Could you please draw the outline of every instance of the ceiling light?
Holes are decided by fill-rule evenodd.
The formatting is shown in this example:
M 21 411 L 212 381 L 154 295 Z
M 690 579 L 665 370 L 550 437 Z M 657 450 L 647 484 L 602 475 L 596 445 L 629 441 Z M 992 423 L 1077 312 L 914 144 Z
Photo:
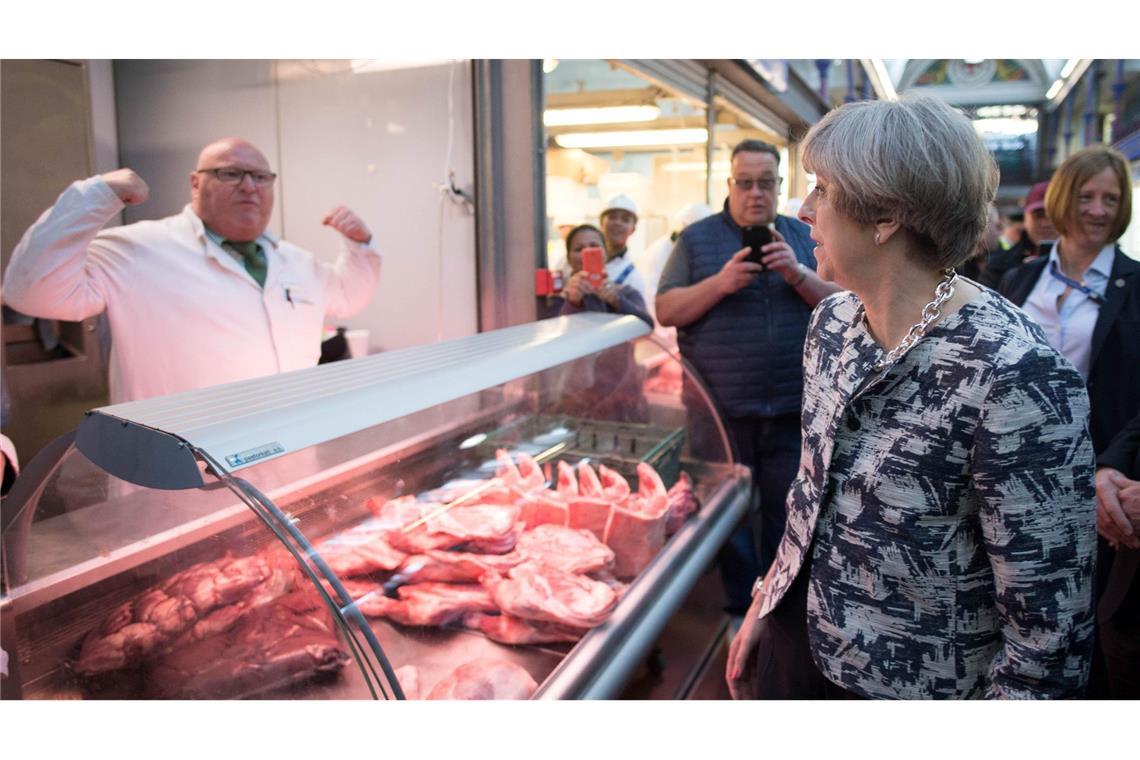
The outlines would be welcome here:
M 569 133 L 555 136 L 555 141 L 561 148 L 614 148 L 644 146 L 657 146 L 707 143 L 708 131 L 704 128 L 687 128 L 683 129 L 644 130 Z
M 1057 95 L 1063 86 L 1063 79 L 1058 79 L 1053 82 L 1046 94 L 1046 100 L 1052 100 Z
M 1080 59 L 1068 59 L 1061 71 L 1059 77 L 1061 79 L 1067 78 L 1073 71 L 1076 67 Z
M 420 59 L 414 60 L 402 59 L 352 59 L 351 64 L 351 71 L 356 74 L 376 72 L 419 68 L 443 65 L 450 63 L 456 59 Z
M 545 126 L 550 127 L 654 121 L 660 116 L 660 110 L 657 106 L 644 105 L 638 106 L 589 107 L 583 108 L 564 108 L 545 110 L 543 118 Z
M 543 72 L 546 74 L 550 74 L 558 67 L 559 63 L 559 59 L 549 58 L 551 59 L 543 59 Z

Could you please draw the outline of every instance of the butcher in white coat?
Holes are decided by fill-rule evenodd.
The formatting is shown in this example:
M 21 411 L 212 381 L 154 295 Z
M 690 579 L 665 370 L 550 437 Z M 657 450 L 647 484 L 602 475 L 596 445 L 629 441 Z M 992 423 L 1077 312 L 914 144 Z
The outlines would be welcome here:
M 5 301 L 12 308 L 34 317 L 78 321 L 106 311 L 111 330 L 110 395 L 113 404 L 317 365 L 324 319 L 348 317 L 366 306 L 378 281 L 381 263 L 367 225 L 349 209 L 337 206 L 322 222 L 340 233 L 343 251 L 332 265 L 266 231 L 273 210 L 275 176 L 262 152 L 244 140 L 228 137 L 205 146 L 190 177 L 191 202 L 177 215 L 103 230 L 103 226 L 126 206 L 145 202 L 150 191 L 142 178 L 126 167 L 73 183 L 22 237 L 5 272 Z

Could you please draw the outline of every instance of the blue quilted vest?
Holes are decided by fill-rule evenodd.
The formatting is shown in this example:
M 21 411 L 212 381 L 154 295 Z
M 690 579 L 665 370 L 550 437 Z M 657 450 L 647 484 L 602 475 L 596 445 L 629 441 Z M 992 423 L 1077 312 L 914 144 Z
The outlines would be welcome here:
M 802 355 L 807 326 L 812 309 L 778 273 L 768 271 L 759 275 L 751 284 L 722 300 L 702 318 L 678 331 L 678 343 L 683 356 L 694 365 L 710 389 L 721 413 L 729 417 L 759 416 L 768 417 L 800 412 L 802 396 Z M 718 273 L 730 256 L 741 248 L 741 228 L 733 221 L 726 207 L 723 212 L 691 225 L 680 234 L 689 257 L 692 284 Z M 799 261 L 814 271 L 816 267 L 809 226 L 789 217 L 777 215 L 775 227 L 792 247 Z

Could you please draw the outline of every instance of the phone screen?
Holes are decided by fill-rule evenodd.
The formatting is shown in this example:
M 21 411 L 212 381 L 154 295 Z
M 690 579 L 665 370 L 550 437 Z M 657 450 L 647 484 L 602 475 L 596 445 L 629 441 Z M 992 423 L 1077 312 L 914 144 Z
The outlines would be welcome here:
M 767 226 L 747 226 L 742 229 L 742 246 L 746 246 L 752 249 L 745 260 L 751 262 L 763 265 L 761 259 L 765 255 L 761 249 L 761 247 L 773 241 L 773 237 L 770 230 Z

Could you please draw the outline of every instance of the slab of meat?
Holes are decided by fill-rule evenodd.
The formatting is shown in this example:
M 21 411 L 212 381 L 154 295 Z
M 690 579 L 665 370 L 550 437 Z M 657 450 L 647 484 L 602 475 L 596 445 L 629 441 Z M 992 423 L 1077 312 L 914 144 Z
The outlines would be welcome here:
M 599 464 L 597 472 L 606 498 L 613 502 L 620 502 L 628 497 L 631 492 L 629 484 L 621 474 L 603 464 Z
M 588 530 L 600 540 L 604 538 L 606 525 L 609 519 L 611 508 L 611 503 L 603 498 L 580 496 L 572 498 L 568 505 L 566 526 L 571 528 Z
M 450 548 L 464 544 L 474 543 L 492 547 L 501 552 L 509 551 L 517 538 L 516 524 L 519 516 L 519 508 L 514 506 L 485 504 L 477 504 L 449 507 L 422 503 L 423 515 L 414 522 L 389 532 L 387 540 L 393 547 L 410 554 Z
M 407 554 L 393 548 L 384 537 L 391 531 L 380 519 L 373 518 L 358 525 L 349 530 L 324 540 L 315 547 L 332 571 L 341 577 L 351 577 L 381 571 L 395 570 L 405 560 Z
M 557 472 L 556 491 L 565 496 L 578 496 L 579 490 L 576 475 L 573 467 L 563 460 L 557 461 Z
M 578 462 L 577 469 L 579 493 L 582 496 L 598 498 L 604 498 L 605 495 L 603 486 L 596 471 L 592 467 L 587 460 L 583 459 Z
M 520 666 L 507 661 L 488 658 L 481 658 L 463 664 L 437 684 L 428 695 L 428 700 L 457 700 L 528 699 L 537 688 L 537 684 L 527 671 Z
M 296 570 L 274 555 L 256 554 L 248 557 L 223 559 L 200 563 L 170 577 L 156 588 L 147 590 L 116 608 L 84 640 L 73 670 L 83 675 L 91 675 L 136 665 L 160 653 L 179 637 L 197 627 L 196 638 L 207 636 L 234 622 L 252 601 L 263 603 L 288 590 L 297 577 Z M 217 614 L 212 613 L 245 600 L 244 607 Z
M 555 491 L 536 491 L 526 494 L 519 503 L 521 508 L 520 519 L 526 528 L 533 528 L 542 524 L 566 525 L 568 518 L 568 503 L 563 495 Z
M 617 595 L 609 586 L 584 576 L 565 572 L 537 562 L 526 562 L 509 570 L 507 576 L 488 574 L 481 582 L 490 590 L 492 599 L 502 612 L 526 619 L 557 623 L 579 628 L 591 628 L 601 623 L 609 616 L 617 602 Z
M 637 469 L 639 476 L 639 492 L 632 495 L 622 504 L 613 508 L 605 532 L 605 541 L 615 552 L 613 572 L 619 579 L 627 580 L 633 578 L 645 568 L 663 547 L 665 539 L 668 504 L 667 492 L 659 476 L 651 466 L 640 462 Z
M 394 673 L 400 685 L 406 700 L 417 700 L 421 699 L 420 679 L 418 668 L 414 665 L 406 665 L 395 669 Z
M 498 449 L 496 455 L 498 467 L 495 475 L 507 485 L 519 486 L 524 492 L 545 487 L 546 479 L 541 469 L 532 457 L 521 452 L 513 459 L 508 451 L 504 449 Z
M 574 628 L 554 623 L 526 620 L 507 614 L 493 615 L 482 613 L 470 613 L 463 618 L 464 627 L 481 632 L 493 641 L 510 645 L 522 645 L 576 642 L 586 633 L 586 629 Z
M 569 573 L 586 573 L 611 567 L 615 553 L 588 530 L 568 528 L 554 525 L 541 525 L 531 530 L 523 533 L 519 540 L 517 551 L 527 559 L 538 561 Z
M 444 626 L 460 619 L 468 612 L 481 611 L 490 612 L 498 609 L 487 589 L 479 584 L 457 584 L 430 582 L 403 586 L 397 589 L 398 600 L 383 595 L 382 589 L 378 586 L 375 590 L 379 592 L 366 595 L 357 602 L 358 609 L 365 615 L 372 617 L 384 617 L 404 625 L 415 626 Z
M 700 510 L 700 504 L 694 492 L 692 479 L 682 470 L 677 481 L 667 494 L 668 500 L 668 514 L 666 522 L 666 534 L 671 535 L 677 532 L 688 517 Z
M 481 554 L 465 552 L 436 550 L 422 554 L 409 556 L 388 582 L 395 585 L 422 583 L 430 581 L 441 582 L 476 582 L 488 571 L 506 572 L 509 568 L 522 562 L 524 558 L 517 550 L 503 554 Z
M 209 638 L 175 649 L 154 664 L 149 671 L 147 681 L 152 696 L 162 698 L 197 699 L 219 699 L 243 696 L 268 689 L 288 686 L 306 681 L 319 674 L 338 672 L 349 658 L 338 640 L 331 613 L 314 592 L 308 590 L 293 593 L 251 610 L 232 628 Z

